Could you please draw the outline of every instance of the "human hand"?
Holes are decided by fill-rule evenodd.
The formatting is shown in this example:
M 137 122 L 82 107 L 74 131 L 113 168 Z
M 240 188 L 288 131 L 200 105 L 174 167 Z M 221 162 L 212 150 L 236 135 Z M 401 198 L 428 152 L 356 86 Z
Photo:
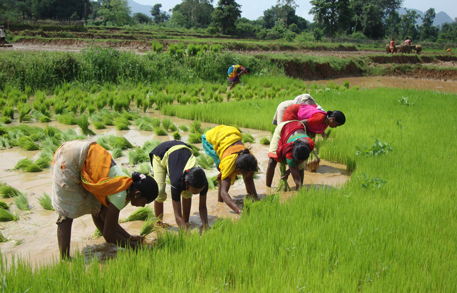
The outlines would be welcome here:
M 284 176 L 281 177 L 281 179 L 283 179 L 287 180 L 289 175 L 290 175 L 290 169 L 289 169 L 285 171 Z
M 145 239 L 145 235 L 132 235 L 131 237 L 130 235 L 129 241 L 134 242 L 138 244 L 143 243 L 144 239 Z

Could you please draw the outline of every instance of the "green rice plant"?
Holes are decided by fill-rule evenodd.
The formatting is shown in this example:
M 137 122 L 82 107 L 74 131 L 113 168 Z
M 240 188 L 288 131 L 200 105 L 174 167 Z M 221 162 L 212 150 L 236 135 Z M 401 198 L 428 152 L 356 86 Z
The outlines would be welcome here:
M 201 122 L 197 120 L 195 120 L 195 122 L 194 120 L 190 126 L 190 132 L 195 134 L 196 133 L 202 134 L 203 132 L 201 126 Z
M 117 148 L 113 149 L 112 153 L 112 157 L 115 159 L 123 156 L 123 153 L 121 148 Z
M 94 133 L 89 127 L 90 123 L 87 115 L 84 114 L 76 121 L 78 125 L 81 129 L 82 133 L 85 135 L 91 136 L 95 135 L 95 131 Z
M 39 204 L 46 210 L 54 210 L 53 206 L 52 205 L 52 201 L 50 197 L 47 193 L 43 192 L 43 196 L 39 197 L 38 200 Z
M 152 168 L 150 163 L 148 162 L 146 163 L 142 163 L 137 166 L 135 170 L 136 171 L 143 174 L 148 175 L 152 174 Z
M 6 149 L 10 147 L 10 145 L 8 139 L 3 137 L 0 137 L 0 149 Z
M 3 109 L 3 116 L 5 117 L 9 117 L 12 121 L 14 118 L 14 108 L 9 106 L 4 108 Z
M 129 130 L 130 128 L 129 129 L 129 124 L 124 121 L 120 120 L 115 120 L 114 124 L 117 130 Z
M 140 230 L 140 234 L 138 235 L 145 236 L 151 233 L 155 230 L 155 225 L 160 219 L 152 217 L 148 217 L 144 222 Z
M 163 130 L 164 128 L 167 131 L 169 131 L 171 127 L 171 125 L 174 123 L 168 118 L 164 118 L 166 119 L 163 119 L 161 123 L 162 123 Z
M 154 41 L 153 44 L 153 51 L 156 53 L 161 53 L 162 49 L 163 49 L 163 45 L 161 43 Z
M 143 145 L 142 148 L 145 152 L 149 153 L 154 149 L 161 143 L 160 141 L 156 139 L 146 141 Z
M 67 125 L 76 125 L 77 123 L 77 119 L 75 119 L 75 117 L 69 114 L 62 114 L 57 116 L 57 120 L 61 123 Z
M 92 236 L 93 239 L 96 239 L 102 237 L 100 236 L 104 236 L 103 235 L 98 228 L 96 228 L 94 234 Z
M 32 108 L 29 104 L 21 104 L 17 106 L 19 114 L 19 121 L 21 122 L 25 121 L 29 121 L 31 118 L 32 117 L 28 114 L 31 112 Z
M 36 144 L 34 143 L 30 137 L 25 136 L 18 138 L 18 146 L 19 146 L 24 149 L 29 151 L 38 150 L 41 148 Z
M 286 192 L 291 190 L 291 189 L 287 181 L 287 179 L 280 179 L 276 189 L 277 192 L 282 192 L 282 191 Z M 280 172 L 282 178 L 285 175 L 286 171 L 286 162 L 284 161 L 280 163 Z
M 262 139 L 261 137 L 260 144 L 264 145 L 268 145 L 270 144 L 270 140 L 268 138 L 264 137 Z
M 201 143 L 202 141 L 201 136 L 203 136 L 199 133 L 191 133 L 190 135 L 189 133 L 189 137 L 188 139 L 189 143 L 193 143 L 191 144 L 197 143 Z
M 3 116 L 1 120 L 1 122 L 5 124 L 8 124 L 12 123 L 12 119 L 10 118 L 11 117 Z
M 188 144 L 193 150 L 193 155 L 196 157 L 200 156 L 200 149 L 196 146 L 191 143 L 188 143 Z
M 245 143 L 254 143 L 255 141 L 254 137 L 249 133 L 247 132 L 243 132 L 242 135 L 242 142 Z
M 200 155 L 197 159 L 198 164 L 204 169 L 208 169 L 207 170 L 211 169 L 214 164 L 214 163 L 213 159 L 209 156 L 205 154 L 206 155 Z
M 177 131 L 176 130 L 173 134 L 173 139 L 176 140 L 181 140 L 181 136 L 179 132 Z
M 3 209 L 0 209 L 0 222 L 3 222 L 14 221 L 18 220 L 18 217 L 13 214 L 7 210 Z
M 48 157 L 41 157 L 36 160 L 35 160 L 34 164 L 41 168 L 41 169 L 45 169 L 51 166 L 52 159 Z
M 159 136 L 163 136 L 167 135 L 167 131 L 160 127 L 156 127 L 154 130 L 155 134 Z
M 150 132 L 154 131 L 154 127 L 151 123 L 146 121 L 142 119 L 140 119 L 140 121 L 138 125 L 138 129 L 144 131 L 152 131 Z
M 26 195 L 22 193 L 21 194 L 15 197 L 14 196 L 14 201 L 19 210 L 27 211 L 30 210 L 28 199 Z
M 144 207 L 140 207 L 126 218 L 120 220 L 121 224 L 122 222 L 139 221 L 143 221 L 149 218 L 149 217 L 153 217 L 154 213 L 151 207 L 150 206 L 146 206 Z
M 189 130 L 189 128 L 185 125 L 180 125 L 178 128 L 183 131 L 186 132 L 190 131 Z
M 5 201 L 1 200 L 0 201 L 0 209 L 9 209 L 9 206 Z
M 2 233 L 0 231 L 0 243 L 3 242 L 7 242 L 8 240 L 8 239 L 4 237 Z
M 152 117 L 151 122 L 154 128 L 158 127 L 162 124 L 161 123 L 160 119 L 157 118 L 153 118 Z
M 38 120 L 43 123 L 51 122 L 51 120 L 48 116 L 42 115 Z
M 99 122 L 95 121 L 92 123 L 95 129 L 105 129 L 107 128 L 105 124 L 102 123 L 104 122 Z
M 109 139 L 110 145 L 114 148 L 120 148 L 123 150 L 130 149 L 128 148 L 133 148 L 133 145 L 124 137 L 114 136 L 110 136 Z
M 149 154 L 143 150 L 139 148 L 129 151 L 128 155 L 129 159 L 129 164 L 132 165 L 136 165 L 143 162 L 149 162 Z
M 39 172 L 43 170 L 43 169 L 36 165 L 31 159 L 27 158 L 26 158 L 19 161 L 14 168 L 14 170 L 20 170 L 18 169 L 28 172 Z

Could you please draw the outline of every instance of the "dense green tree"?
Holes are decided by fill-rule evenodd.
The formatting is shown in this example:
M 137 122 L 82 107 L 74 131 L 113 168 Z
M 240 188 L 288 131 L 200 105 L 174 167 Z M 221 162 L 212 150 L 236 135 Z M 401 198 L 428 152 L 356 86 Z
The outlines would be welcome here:
M 236 31 L 236 21 L 240 18 L 241 14 L 241 9 L 240 11 L 241 6 L 234 0 L 219 0 L 218 5 L 214 10 L 212 14 L 212 24 L 216 27 L 220 27 L 223 34 L 234 34 Z
M 173 27 L 177 28 L 182 27 L 189 28 L 191 27 L 188 21 L 187 22 L 187 17 L 179 10 L 173 10 L 172 13 L 171 18 L 167 21 L 166 25 L 169 27 Z
M 278 12 L 278 17 L 279 19 L 283 19 L 285 24 L 287 25 L 291 24 L 288 22 L 289 16 L 291 14 L 295 15 L 295 11 L 298 6 L 295 0 L 277 0 Z
M 183 0 L 183 2 L 177 5 L 173 8 L 171 20 L 174 25 L 184 26 L 188 28 L 193 27 L 208 27 L 211 22 L 211 15 L 214 9 L 212 5 L 213 0 Z M 178 12 L 174 18 L 173 20 L 173 15 Z M 183 20 L 181 16 L 185 16 Z
M 153 6 L 150 11 L 153 18 L 153 21 L 157 24 L 163 23 L 167 21 L 170 17 L 165 11 L 160 11 L 160 9 L 162 6 L 162 4 L 158 3 Z
M 349 29 L 350 18 L 352 14 L 349 9 L 349 0 L 311 0 L 310 3 L 314 6 L 309 12 L 314 15 L 314 20 L 320 24 L 323 28 L 324 32 L 327 36 L 332 36 L 336 33 L 345 31 Z
M 386 20 L 386 35 L 390 40 L 390 38 L 399 36 L 400 30 L 401 17 L 397 11 L 392 11 Z
M 131 24 L 133 20 L 130 15 L 131 13 L 131 9 L 128 4 L 127 0 L 106 0 L 102 2 L 102 5 L 98 12 L 99 16 L 104 18 L 105 23 L 109 23 L 121 26 Z
M 272 29 L 280 19 L 288 26 L 295 24 L 300 31 L 307 29 L 308 22 L 303 18 L 297 15 L 296 14 L 296 10 L 290 6 L 278 4 L 264 11 L 264 14 L 262 18 L 263 22 L 262 27 L 268 29 Z
M 148 16 L 145 14 L 141 13 L 137 12 L 139 13 L 134 13 L 133 18 L 133 19 L 135 23 L 144 24 L 148 24 L 152 23 L 152 19 Z
M 34 18 L 43 19 L 68 20 L 72 18 L 82 19 L 84 11 L 84 1 L 78 0 L 32 0 L 30 4 L 31 4 L 31 10 Z
M 457 22 L 453 22 L 455 23 L 444 23 L 441 27 L 437 41 L 437 42 L 442 43 L 457 43 Z
M 434 41 L 437 39 L 438 35 L 438 28 L 433 26 L 433 22 L 436 16 L 435 11 L 432 7 L 425 12 L 422 25 L 420 28 L 420 36 L 421 40 L 427 40 Z
M 412 40 L 415 40 L 419 39 L 419 32 L 417 24 L 417 19 L 420 18 L 416 11 L 410 10 L 406 10 L 407 13 L 401 16 L 400 29 L 400 37 L 404 39 L 409 38 Z
M 383 12 L 381 10 L 377 5 L 370 4 L 370 5 L 364 7 L 363 30 L 363 34 L 369 38 L 374 39 L 381 39 L 384 35 L 384 25 L 382 19 Z

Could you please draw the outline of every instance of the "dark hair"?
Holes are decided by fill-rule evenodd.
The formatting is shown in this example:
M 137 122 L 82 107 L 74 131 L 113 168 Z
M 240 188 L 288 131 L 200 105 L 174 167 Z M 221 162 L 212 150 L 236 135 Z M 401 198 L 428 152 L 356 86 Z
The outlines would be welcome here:
M 302 141 L 300 140 L 296 140 L 293 144 L 293 148 L 292 152 L 293 156 L 296 161 L 304 161 L 308 159 L 310 154 L 310 150 L 308 146 Z
M 334 117 L 336 121 L 337 122 L 341 125 L 343 125 L 344 124 L 346 119 L 345 120 L 345 115 L 340 111 L 334 110 L 336 111 L 328 111 L 327 114 L 330 117 Z
M 158 185 L 156 181 L 151 177 L 147 175 L 145 175 L 144 174 L 145 178 L 141 179 L 141 175 L 143 175 L 143 174 L 137 172 L 133 172 L 135 173 L 132 173 L 132 179 L 133 181 L 131 187 L 132 187 L 140 191 L 141 191 L 141 196 L 147 198 L 148 202 L 149 203 L 153 201 L 157 198 L 158 194 Z
M 246 71 L 249 75 L 250 73 L 250 68 L 246 67 L 245 68 Z
M 237 153 L 239 154 L 238 155 L 235 161 L 235 164 L 236 168 L 243 172 L 247 172 L 256 171 L 258 170 L 258 164 L 256 159 L 250 152 L 247 148 Z
M 206 186 L 207 182 L 206 174 L 205 173 L 203 169 L 199 167 L 195 167 L 186 171 L 184 176 L 183 177 L 183 184 L 184 190 L 186 186 L 185 184 L 185 180 L 187 180 L 189 186 L 191 186 L 198 189 Z

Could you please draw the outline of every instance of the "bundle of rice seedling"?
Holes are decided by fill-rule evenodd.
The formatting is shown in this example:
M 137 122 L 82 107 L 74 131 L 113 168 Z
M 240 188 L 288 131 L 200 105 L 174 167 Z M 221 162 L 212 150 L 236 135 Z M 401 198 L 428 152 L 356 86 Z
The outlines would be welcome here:
M 214 181 L 213 181 L 211 176 L 210 178 L 207 174 L 206 176 L 208 184 L 208 188 L 210 189 L 214 189 L 215 187 Z M 217 176 L 216 177 L 217 179 Z
M 93 238 L 95 239 L 100 237 L 103 236 L 99 229 L 97 227 L 93 235 L 92 234 L 92 238 Z
M 154 213 L 151 207 L 147 206 L 145 207 L 141 207 L 139 208 L 134 212 L 126 218 L 119 221 L 121 222 L 138 221 L 143 220 L 143 221 L 150 217 L 153 217 Z
M 43 123 L 46 123 L 51 121 L 51 120 L 48 116 L 42 115 L 44 116 L 41 116 L 38 120 Z
M 312 172 L 316 172 L 319 166 L 320 160 L 320 159 L 317 153 L 317 151 L 316 149 L 312 151 L 311 150 L 310 155 L 306 162 L 306 167 L 307 171 Z
M 10 117 L 4 116 L 3 116 L 1 120 L 1 122 L 5 124 L 9 124 L 13 122 L 12 121 Z
M 68 114 L 62 114 L 58 116 L 57 119 L 60 123 L 67 125 L 73 125 L 77 124 L 77 120 L 72 115 Z
M 133 148 L 133 145 L 124 137 L 114 136 L 110 136 L 109 139 L 109 144 L 114 148 L 120 148 L 123 150 L 130 149 L 128 148 Z
M 196 157 L 200 156 L 200 149 L 196 146 L 190 143 L 188 144 L 193 150 L 193 155 Z
M 117 130 L 128 130 L 130 129 L 128 124 L 123 121 L 119 120 L 116 120 L 114 123 L 115 126 Z
M 96 134 L 90 129 L 89 128 L 90 123 L 89 122 L 88 116 L 84 114 L 76 121 L 81 130 L 82 133 L 87 136 L 87 135 L 92 136 Z
M 145 163 L 147 162 L 139 164 L 135 170 L 135 171 L 146 175 L 150 175 L 152 172 L 152 168 L 150 163 Z
M 270 144 L 270 140 L 264 137 L 265 138 L 261 138 L 260 143 L 260 144 L 265 145 L 269 145 Z
M 9 209 L 9 205 L 4 201 L 1 201 L 0 199 L 0 209 Z
M 5 184 L 1 184 L 0 187 L 0 196 L 2 196 L 4 198 L 12 198 L 18 196 L 22 194 L 19 190 L 15 189 L 15 188 Z
M 172 123 L 172 121 L 168 118 L 164 119 L 163 119 L 161 123 L 162 123 L 163 130 L 164 128 L 167 132 L 169 130 Z
M 143 236 L 147 235 L 153 232 L 155 227 L 155 224 L 161 219 L 151 217 L 147 219 L 146 220 L 143 224 L 140 230 L 140 235 Z
M 161 121 L 157 118 L 153 118 L 151 119 L 151 123 L 155 129 L 155 127 L 159 127 L 161 125 Z
M 185 132 L 188 132 L 189 130 L 187 126 L 185 125 L 181 125 L 180 124 L 179 129 Z
M 203 136 L 199 133 L 192 133 L 190 134 L 188 139 L 189 143 L 201 143 L 202 141 L 201 136 Z
M 93 123 L 92 123 L 95 129 L 106 129 L 106 125 L 101 122 L 94 121 Z
M 29 203 L 26 195 L 22 193 L 21 194 L 15 197 L 14 200 L 15 203 L 17 207 L 21 210 L 26 211 L 30 210 Z
M 197 160 L 198 164 L 204 169 L 211 169 L 214 163 L 213 159 L 210 156 L 206 155 L 202 155 L 197 158 Z
M 39 197 L 38 200 L 40 205 L 46 210 L 54 210 L 53 206 L 52 205 L 52 201 L 50 197 L 47 193 L 44 192 L 42 197 Z
M 153 140 L 146 141 L 143 145 L 142 149 L 149 154 L 152 150 L 153 150 L 161 143 L 160 141 L 156 139 L 151 139 Z
M 287 181 L 287 179 L 283 179 L 281 178 L 276 189 L 276 191 L 290 191 L 291 189 Z M 286 163 L 285 161 L 280 163 L 280 172 L 282 178 L 285 174 L 286 170 Z
M 175 140 L 181 140 L 181 136 L 179 132 L 177 131 L 176 130 L 173 134 L 174 141 Z
M 5 209 L 0 209 L 0 222 L 5 222 L 18 220 L 18 217 L 17 217 L 7 210 Z
M 33 163 L 42 169 L 45 169 L 51 166 L 51 163 L 52 159 L 48 157 L 40 157 Z
M 159 136 L 163 136 L 167 135 L 167 131 L 160 127 L 156 127 L 154 130 L 155 134 Z
M 9 117 L 11 120 L 14 119 L 14 108 L 9 106 L 3 109 L 3 113 L 4 117 Z
M 118 158 L 122 156 L 123 156 L 122 149 L 120 148 L 115 148 L 112 152 L 112 158 Z
M 195 134 L 202 134 L 203 132 L 201 128 L 201 122 L 197 120 L 195 120 L 190 126 L 190 132 L 194 133 Z
M 134 165 L 144 162 L 149 162 L 149 154 L 143 150 L 139 148 L 136 149 L 131 151 L 129 151 L 129 164 Z
M 30 105 L 28 104 L 21 104 L 23 105 L 18 105 L 19 119 L 20 122 L 27 121 L 29 121 L 31 118 L 32 117 L 28 114 L 30 113 L 32 109 Z
M 40 149 L 38 145 L 34 143 L 32 139 L 30 137 L 26 136 L 23 136 L 19 138 L 17 142 L 18 146 L 26 150 L 32 151 L 33 150 L 38 150 Z
M 178 129 L 176 125 L 172 122 L 171 123 L 169 127 L 169 131 L 177 131 Z
M 0 242 L 4 242 L 8 241 L 7 238 L 6 239 L 0 231 Z
M 253 143 L 255 140 L 251 134 L 246 132 L 242 133 L 242 142 L 245 143 Z

